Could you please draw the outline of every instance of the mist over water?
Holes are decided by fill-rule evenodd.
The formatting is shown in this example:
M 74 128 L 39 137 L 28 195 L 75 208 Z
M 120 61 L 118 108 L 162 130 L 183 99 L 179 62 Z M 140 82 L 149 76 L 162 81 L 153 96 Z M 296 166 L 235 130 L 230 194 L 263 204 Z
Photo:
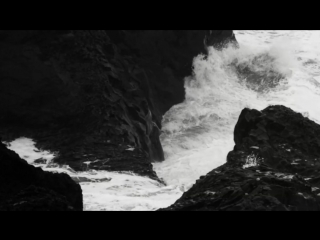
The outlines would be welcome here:
M 92 181 L 80 183 L 83 190 L 85 210 L 153 210 L 171 205 L 187 190 L 191 187 L 200 176 L 225 163 L 227 154 L 234 146 L 233 131 L 241 111 L 246 107 L 261 110 L 270 105 L 283 105 L 301 113 L 315 122 L 320 123 L 320 76 L 320 31 L 259 31 L 234 31 L 241 48 L 237 49 L 230 47 L 221 51 L 210 49 L 207 57 L 201 55 L 195 56 L 193 64 L 194 74 L 185 78 L 186 98 L 184 102 L 172 107 L 164 116 L 161 138 L 166 160 L 160 163 L 153 163 L 155 171 L 168 185 L 164 186 L 155 181 L 129 173 L 124 174 L 101 171 L 74 172 L 67 166 L 60 166 L 50 165 L 50 161 L 40 166 L 48 171 L 65 172 L 75 178 L 85 177 Z M 39 156 L 28 154 L 33 147 L 33 143 L 24 138 L 11 144 L 11 148 L 19 153 L 21 157 L 28 156 L 29 163 Z M 44 155 L 49 157 L 49 152 Z

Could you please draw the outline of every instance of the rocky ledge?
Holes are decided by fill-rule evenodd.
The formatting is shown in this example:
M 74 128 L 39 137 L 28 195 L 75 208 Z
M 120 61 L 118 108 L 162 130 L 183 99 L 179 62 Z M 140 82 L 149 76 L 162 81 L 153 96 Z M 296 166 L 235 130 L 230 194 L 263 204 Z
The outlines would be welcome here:
M 74 182 L 67 174 L 44 172 L 41 168 L 37 168 L 28 164 L 25 160 L 21 159 L 16 153 L 6 148 L 6 146 L 0 142 L 0 211 L 83 211 L 83 202 L 82 191 L 80 185 Z
M 193 187 L 171 206 L 161 211 L 272 211 L 320 211 L 320 126 L 303 115 L 283 106 L 269 106 L 261 112 L 253 109 L 243 109 L 234 131 L 235 148 L 227 155 L 227 163 L 213 170 L 198 180 Z

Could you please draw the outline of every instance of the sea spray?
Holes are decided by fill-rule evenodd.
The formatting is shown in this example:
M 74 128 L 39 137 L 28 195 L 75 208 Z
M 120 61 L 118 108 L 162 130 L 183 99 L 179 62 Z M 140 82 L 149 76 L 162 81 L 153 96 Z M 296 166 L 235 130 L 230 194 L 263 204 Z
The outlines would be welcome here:
M 186 100 L 182 103 L 172 107 L 164 116 L 161 140 L 165 153 L 166 160 L 161 163 L 155 163 L 154 167 L 158 175 L 169 185 L 165 186 L 155 181 L 129 173 L 119 173 L 91 170 L 83 172 L 74 172 L 66 166 L 40 165 L 45 171 L 64 172 L 77 179 L 87 179 L 80 183 L 83 191 L 85 210 L 153 210 L 166 207 L 175 202 L 200 177 L 226 161 L 227 153 L 234 148 L 233 131 L 241 111 L 246 107 L 262 110 L 268 106 L 278 104 L 287 106 L 320 124 L 320 109 L 317 105 L 320 101 L 320 31 L 235 31 L 236 37 L 240 45 L 240 49 L 228 48 L 218 52 L 211 48 L 207 57 L 201 55 L 195 56 L 193 64 L 194 74 L 185 78 Z M 19 139 L 9 147 L 23 156 L 30 156 L 26 159 L 32 164 L 35 159 L 43 156 L 34 146 L 30 139 Z M 252 79 L 248 77 L 247 73 L 252 74 Z M 243 73 L 241 69 L 247 71 Z
M 294 38 L 298 36 L 290 31 L 281 32 L 277 31 L 247 31 L 243 32 L 236 32 L 240 47 L 236 50 L 232 47 L 219 51 L 211 49 L 207 57 L 200 55 L 194 58 L 194 75 L 185 79 L 186 98 L 184 102 L 171 108 L 163 118 L 163 131 L 161 138 L 165 153 L 166 161 L 154 164 L 155 170 L 168 184 L 176 184 L 189 187 L 201 176 L 224 163 L 228 152 L 234 147 L 233 130 L 242 109 L 247 108 L 263 109 L 270 105 L 281 104 L 290 107 L 294 110 L 306 114 L 312 119 L 320 119 L 319 111 L 314 102 L 320 102 L 319 85 L 315 78 L 309 80 L 313 73 L 305 67 L 299 58 L 300 48 L 304 46 Z M 301 36 L 310 33 L 300 31 Z M 247 70 L 241 73 L 241 68 Z

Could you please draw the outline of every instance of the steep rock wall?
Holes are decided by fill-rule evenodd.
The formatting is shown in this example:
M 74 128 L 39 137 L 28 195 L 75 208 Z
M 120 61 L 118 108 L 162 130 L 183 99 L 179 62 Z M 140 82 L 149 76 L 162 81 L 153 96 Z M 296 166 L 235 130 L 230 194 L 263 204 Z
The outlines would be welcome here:
M 160 161 L 164 159 L 162 147 L 159 139 L 162 115 L 174 105 L 184 100 L 184 77 L 191 74 L 193 57 L 204 51 L 204 40 L 207 30 L 20 30 L 0 30 L 0 37 L 0 127 L 0 133 L 7 142 L 21 136 L 35 138 L 38 147 L 59 152 L 59 156 L 54 160 L 59 163 L 67 163 L 77 170 L 88 169 L 82 162 L 91 161 L 90 168 L 114 171 L 130 171 L 156 178 L 150 161 Z M 229 38 L 232 33 L 218 32 L 222 30 L 217 30 L 216 36 L 210 35 L 210 41 L 215 44 Z

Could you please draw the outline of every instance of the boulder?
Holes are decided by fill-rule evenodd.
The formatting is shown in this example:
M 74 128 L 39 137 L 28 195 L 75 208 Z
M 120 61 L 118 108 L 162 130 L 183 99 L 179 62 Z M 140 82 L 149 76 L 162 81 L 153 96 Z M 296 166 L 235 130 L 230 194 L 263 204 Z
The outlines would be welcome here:
M 234 134 L 235 148 L 227 155 L 227 163 L 213 170 L 206 175 L 201 177 L 176 203 L 164 210 L 181 211 L 187 210 L 238 211 L 320 211 L 320 205 L 320 131 L 320 125 L 286 107 L 277 105 L 268 107 L 261 112 L 253 109 L 244 109 L 241 113 L 238 121 L 235 127 Z
M 0 210 L 3 211 L 83 211 L 83 202 L 82 191 L 80 185 L 74 182 L 67 174 L 46 172 L 41 169 L 30 165 L 24 160 L 19 157 L 15 152 L 10 150 L 0 141 Z

